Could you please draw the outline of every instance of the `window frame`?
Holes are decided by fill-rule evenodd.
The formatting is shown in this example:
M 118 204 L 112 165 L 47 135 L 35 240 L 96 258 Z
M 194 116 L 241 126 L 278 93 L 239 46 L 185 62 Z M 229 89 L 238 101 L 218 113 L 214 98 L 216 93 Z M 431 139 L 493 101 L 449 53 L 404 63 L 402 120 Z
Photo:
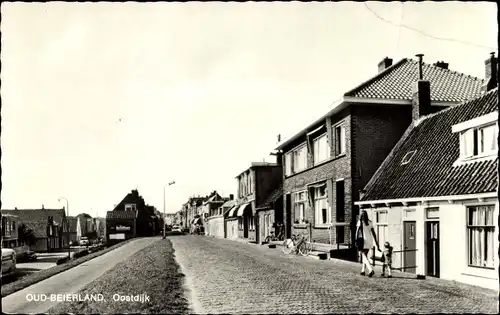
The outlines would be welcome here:
M 332 215 L 329 200 L 328 184 L 325 182 L 312 187 L 311 188 L 312 192 L 311 197 L 312 204 L 314 212 L 314 223 L 315 227 L 329 227 L 332 223 Z M 323 223 L 323 215 L 321 211 L 325 208 L 319 208 L 317 204 L 319 202 L 325 202 L 326 214 L 326 223 Z M 320 195 L 319 198 L 317 192 L 322 188 L 324 188 L 324 195 Z
M 345 120 L 332 125 L 332 131 L 334 135 L 334 156 L 337 157 L 345 155 L 347 150 L 347 140 L 346 142 L 347 134 L 346 124 Z M 340 128 L 340 131 L 338 135 L 337 133 L 337 129 Z M 343 134 L 342 136 L 342 132 L 343 130 Z M 339 141 L 341 141 L 340 143 L 339 145 Z
M 308 196 L 308 191 L 306 190 L 301 190 L 292 193 L 292 205 L 294 216 L 294 225 L 296 220 L 299 224 L 305 224 L 306 218 L 306 208 Z M 299 206 L 302 205 L 303 207 L 301 210 L 299 207 L 299 216 L 297 219 L 297 207 Z M 297 196 L 300 196 L 301 194 L 305 194 L 304 195 L 303 199 L 297 199 Z
M 498 140 L 494 141 L 498 136 L 498 122 L 488 123 L 466 129 L 459 132 L 459 145 L 460 149 L 459 160 L 464 161 L 485 157 L 496 154 L 498 151 Z M 486 143 L 484 142 L 486 137 L 485 138 L 486 133 L 483 131 L 490 128 L 492 131 L 491 140 L 493 140 L 494 147 L 493 149 L 485 150 Z M 473 146 L 469 149 L 468 145 Z
M 328 133 L 326 132 L 325 132 L 313 138 L 312 141 L 313 165 L 317 165 L 323 162 L 328 160 L 330 157 L 330 150 Z M 324 147 L 325 152 L 323 157 L 319 156 L 320 142 L 322 140 L 325 142 Z
M 135 203 L 126 203 L 124 206 L 125 211 L 136 211 L 137 209 L 137 207 Z
M 495 269 L 498 257 L 495 248 L 495 229 L 497 228 L 495 224 L 495 204 L 481 204 L 479 205 L 471 205 L 466 207 L 466 234 L 467 242 L 466 240 L 467 254 L 466 252 L 467 259 L 467 263 L 468 267 L 475 268 L 493 270 Z M 484 235 L 481 241 L 483 241 L 485 245 L 480 251 L 483 256 L 484 254 L 483 260 L 486 261 L 488 244 L 487 244 L 488 235 L 487 230 L 490 230 L 493 235 L 493 252 L 491 266 L 485 266 L 477 265 L 472 263 L 472 243 L 471 234 L 472 230 L 477 230 L 481 229 Z M 488 211 L 491 212 L 492 221 L 490 225 L 486 224 L 470 224 L 470 209 L 476 209 L 480 208 L 487 208 Z M 488 215 L 485 215 L 486 222 Z
M 378 241 L 379 239 L 379 243 L 382 247 L 385 241 L 388 241 L 389 234 L 388 233 L 388 210 L 376 210 L 375 213 L 374 228 Z M 380 214 L 384 214 L 385 216 L 385 220 L 381 222 L 380 218 Z M 382 238 L 379 236 L 381 235 L 381 231 L 384 231 L 384 237 Z

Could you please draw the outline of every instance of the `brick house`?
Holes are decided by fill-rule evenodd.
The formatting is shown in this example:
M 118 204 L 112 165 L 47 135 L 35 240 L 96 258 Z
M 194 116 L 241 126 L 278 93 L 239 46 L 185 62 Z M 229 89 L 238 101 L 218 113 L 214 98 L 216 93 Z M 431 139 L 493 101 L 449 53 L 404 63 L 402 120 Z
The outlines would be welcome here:
M 273 231 L 275 236 L 278 236 L 278 231 L 274 228 L 274 224 L 278 222 L 283 222 L 283 187 L 281 183 L 280 185 L 269 194 L 267 198 L 262 201 L 257 207 L 256 210 L 258 213 L 259 239 L 261 245 L 269 234 Z
M 232 221 L 237 217 L 238 233 L 238 238 L 246 239 L 252 242 L 260 243 L 264 240 L 260 238 L 260 229 L 264 228 L 259 225 L 260 222 L 259 213 L 257 209 L 259 205 L 263 204 L 272 192 L 281 185 L 282 177 L 282 168 L 281 163 L 253 162 L 250 167 L 236 177 L 238 186 L 237 200 L 236 201 L 237 207 L 229 212 L 226 220 Z
M 68 247 L 68 224 L 65 209 L 45 209 L 42 205 L 42 209 L 25 209 L 1 210 L 2 217 L 5 215 L 13 215 L 18 217 L 17 226 L 24 224 L 28 230 L 32 230 L 33 234 L 35 237 L 35 243 L 30 246 L 31 250 L 39 252 L 49 252 L 56 251 Z
M 137 237 L 137 223 L 138 211 L 127 206 L 126 210 L 120 211 L 108 211 L 106 215 L 106 241 L 108 245 L 110 245 L 129 239 Z
M 368 183 L 358 205 L 369 214 L 381 242 L 389 241 L 397 252 L 394 257 L 394 266 L 408 272 L 454 280 L 498 290 L 498 223 L 498 166 L 498 91 L 496 78 L 496 58 L 491 58 L 487 64 L 487 82 L 483 95 L 438 113 L 415 118 L 407 131 Z M 429 100 L 425 98 L 418 103 L 424 108 Z
M 139 194 L 138 190 L 133 190 L 129 193 L 128 193 L 118 205 L 116 205 L 113 211 L 137 211 L 136 218 L 136 236 L 151 236 L 156 235 L 156 231 L 160 229 L 159 224 L 159 219 L 154 212 L 154 208 L 146 204 L 143 197 Z M 119 216 L 112 216 L 117 218 Z
M 183 218 L 183 228 L 191 231 L 194 225 L 195 220 L 200 214 L 201 210 L 201 206 L 207 197 L 196 196 L 198 197 L 190 197 L 186 203 L 182 205 L 181 213 Z
M 430 111 L 435 112 L 463 101 L 479 94 L 483 80 L 447 69 L 449 65 L 441 61 L 433 65 L 405 58 L 394 64 L 387 57 L 378 64 L 379 73 L 345 94 L 334 104 L 332 109 L 323 116 L 279 145 L 277 149 L 283 153 L 284 177 L 283 181 L 285 230 L 286 236 L 290 237 L 291 233 L 310 234 L 318 250 L 329 250 L 333 244 L 342 244 L 349 248 L 354 236 L 356 218 L 358 211 L 354 206 L 354 202 L 359 200 L 359 193 L 401 137 L 412 121 L 412 84 L 419 79 L 419 74 L 431 82 L 431 102 Z

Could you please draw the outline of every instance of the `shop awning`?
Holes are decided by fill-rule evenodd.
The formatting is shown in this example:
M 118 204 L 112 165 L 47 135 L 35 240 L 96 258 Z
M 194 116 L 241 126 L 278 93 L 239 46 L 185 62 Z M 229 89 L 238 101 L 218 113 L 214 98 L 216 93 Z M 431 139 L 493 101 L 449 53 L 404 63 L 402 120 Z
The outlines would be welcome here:
M 228 217 L 234 217 L 236 212 L 238 208 L 238 206 L 234 206 L 229 210 L 228 215 Z
M 240 205 L 238 209 L 237 214 L 238 217 L 243 216 L 246 210 L 250 205 L 250 203 L 248 203 Z

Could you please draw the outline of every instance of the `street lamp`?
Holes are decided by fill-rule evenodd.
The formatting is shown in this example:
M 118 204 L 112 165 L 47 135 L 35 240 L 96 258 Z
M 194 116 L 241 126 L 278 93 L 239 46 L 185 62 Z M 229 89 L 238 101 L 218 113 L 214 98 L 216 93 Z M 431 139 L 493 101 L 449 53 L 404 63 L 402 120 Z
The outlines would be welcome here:
M 70 244 L 70 233 L 69 214 L 69 204 L 68 200 L 64 197 L 60 197 L 57 202 L 61 202 L 61 200 L 65 200 L 66 202 L 66 206 L 67 216 L 66 220 L 67 232 L 68 250 L 68 259 L 72 258 L 71 257 Z
M 173 181 L 166 184 L 164 185 L 163 190 L 163 199 L 164 203 L 163 208 L 163 224 L 164 222 L 163 231 L 163 238 L 167 237 L 166 236 L 166 222 L 165 203 L 165 189 L 167 186 L 171 186 L 171 185 L 175 184 L 175 181 Z

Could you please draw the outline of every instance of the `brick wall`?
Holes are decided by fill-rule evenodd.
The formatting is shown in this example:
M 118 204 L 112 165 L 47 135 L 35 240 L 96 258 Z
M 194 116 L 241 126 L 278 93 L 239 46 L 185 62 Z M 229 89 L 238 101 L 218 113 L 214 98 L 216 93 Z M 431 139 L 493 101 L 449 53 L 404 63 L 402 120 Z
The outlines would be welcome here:
M 343 179 L 345 183 L 345 220 L 350 220 L 352 208 L 352 200 L 350 196 L 352 191 L 351 176 L 351 140 L 350 131 L 352 127 L 351 117 L 349 109 L 347 109 L 325 120 L 326 129 L 330 140 L 333 135 L 331 125 L 339 122 L 344 121 L 346 130 L 346 150 L 345 155 L 332 158 L 326 162 L 316 166 L 312 166 L 312 156 L 308 156 L 308 169 L 302 172 L 284 178 L 284 194 L 291 193 L 303 190 L 310 184 L 325 180 L 327 183 L 328 191 L 333 193 L 328 194 L 330 209 L 331 209 L 332 221 L 335 221 L 336 206 L 336 199 L 334 187 L 336 180 Z M 312 223 L 311 235 L 313 241 L 323 243 L 330 243 L 330 232 L 328 228 L 314 226 L 314 211 L 311 202 L 306 202 L 305 219 Z M 309 234 L 307 225 L 299 225 L 293 224 L 294 220 L 293 199 L 292 200 L 291 210 L 292 220 L 292 233 L 299 234 Z M 296 141 L 283 151 L 289 150 L 300 143 Z M 329 141 L 331 152 L 334 152 L 334 141 Z M 286 201 L 283 205 L 284 212 L 286 213 Z M 336 243 L 334 235 L 331 242 Z

